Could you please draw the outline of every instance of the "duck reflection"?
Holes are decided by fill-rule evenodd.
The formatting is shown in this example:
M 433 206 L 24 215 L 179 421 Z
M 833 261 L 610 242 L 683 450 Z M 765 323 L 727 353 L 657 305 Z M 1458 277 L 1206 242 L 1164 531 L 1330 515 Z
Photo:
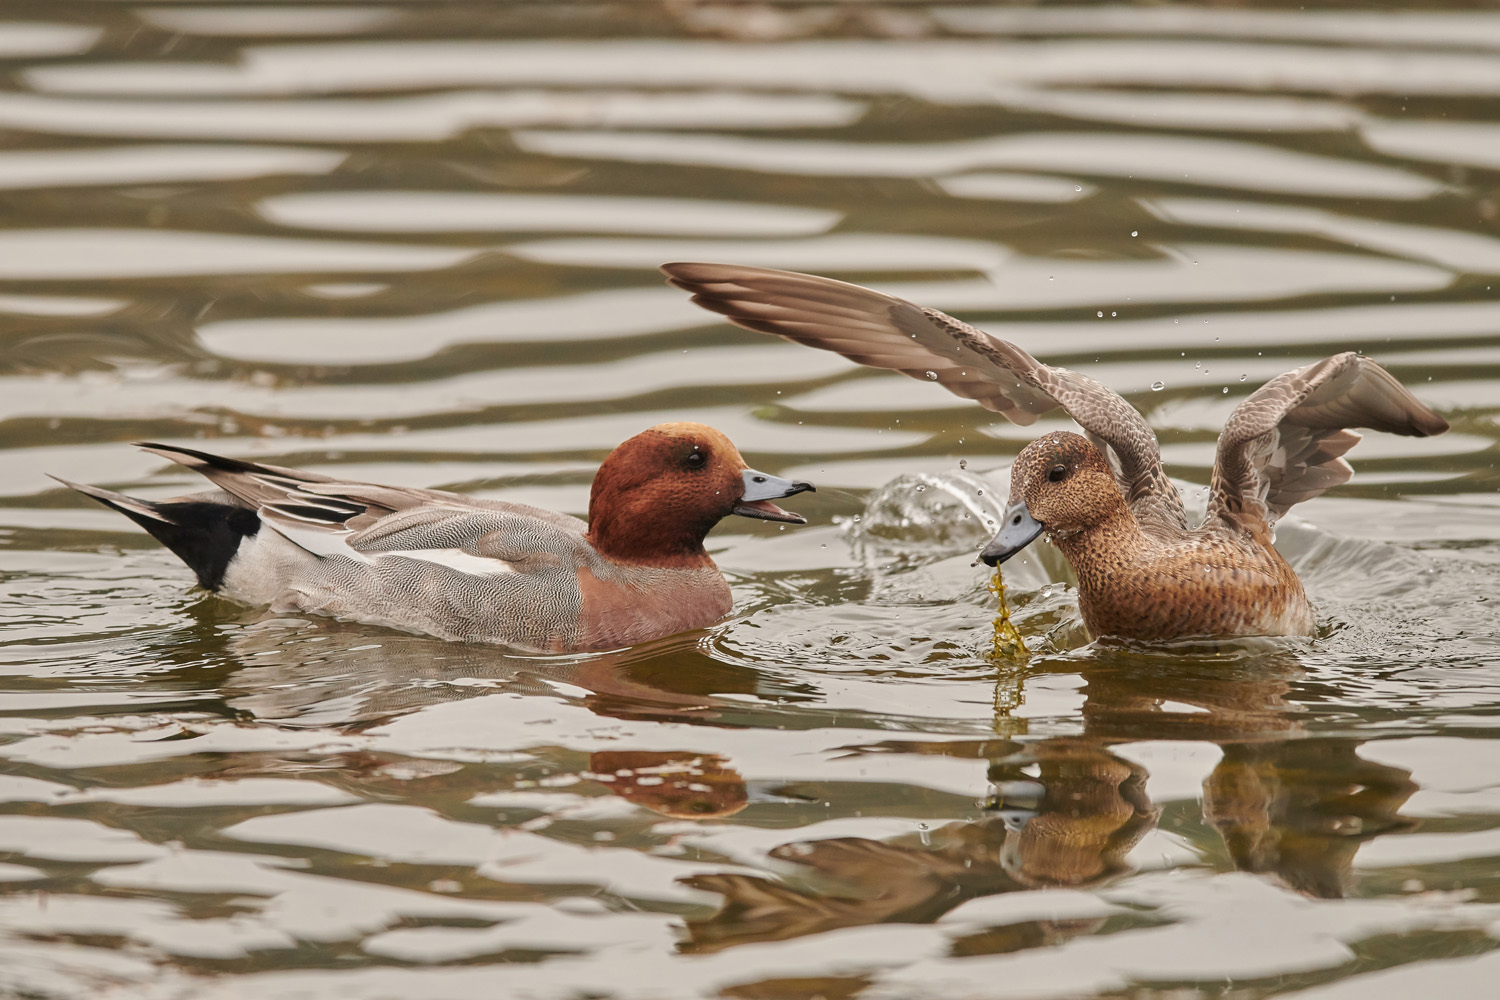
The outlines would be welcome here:
M 594 780 L 605 783 L 610 792 L 662 815 L 681 819 L 707 819 L 728 817 L 742 811 L 750 801 L 745 780 L 721 755 L 685 752 L 606 751 L 591 753 L 589 771 Z
M 1146 793 L 1147 771 L 1110 749 L 1141 740 L 1205 741 L 1220 745 L 1223 756 L 1203 785 L 1203 817 L 1222 839 L 1234 868 L 1276 877 L 1295 891 L 1319 897 L 1340 897 L 1350 890 L 1354 854 L 1367 839 L 1409 826 L 1398 812 L 1416 788 L 1407 771 L 1359 758 L 1359 740 L 1315 738 L 1303 730 L 1304 709 L 1292 700 L 1302 672 L 1291 654 L 1156 658 L 1108 649 L 1081 671 L 1085 683 L 1084 734 L 1026 742 L 1001 739 L 964 743 L 890 741 L 849 749 L 860 754 L 925 753 L 986 759 L 993 793 L 982 819 L 948 824 L 921 836 L 882 841 L 854 837 L 782 844 L 771 857 L 797 866 L 791 883 L 744 875 L 712 875 L 689 880 L 689 884 L 724 895 L 721 909 L 708 919 L 688 923 L 687 951 L 706 951 L 877 922 L 931 922 L 970 898 L 1024 889 L 1097 886 L 1133 870 L 1127 854 L 1157 825 L 1162 812 Z M 1091 932 L 1093 923 L 1032 921 L 974 943 L 986 954 Z M 1188 825 L 1176 831 L 1211 859 L 1222 850 Z M 997 732 L 1013 729 L 1005 718 L 997 718 Z
M 1399 809 L 1417 788 L 1406 771 L 1360 758 L 1356 752 L 1361 741 L 1342 739 L 1312 739 L 1271 743 L 1226 745 L 1224 757 L 1204 784 L 1203 817 L 1219 831 L 1237 870 L 1275 875 L 1294 890 L 1319 898 L 1343 898 L 1351 889 L 1353 860 L 1360 844 L 1382 834 L 1410 828 L 1414 822 L 1399 815 Z
M 229 659 L 239 666 L 219 688 L 228 706 L 243 717 L 283 726 L 358 730 L 440 703 L 504 691 L 556 695 L 560 684 L 579 689 L 582 702 L 600 716 L 626 719 L 715 721 L 729 708 L 715 694 L 765 693 L 769 682 L 762 674 L 743 666 L 715 660 L 699 650 L 689 635 L 610 653 L 575 656 L 535 656 L 508 654 L 503 648 L 435 641 L 427 637 L 350 623 L 277 618 L 234 630 L 226 645 Z M 775 693 L 796 696 L 790 688 Z
M 725 904 L 711 919 L 689 923 L 690 951 L 711 951 L 741 943 L 783 939 L 850 926 L 882 922 L 931 922 L 968 899 L 1039 886 L 1083 886 L 1097 883 L 1129 870 L 1125 856 L 1156 823 L 1160 812 L 1145 795 L 1145 771 L 1085 739 L 1056 739 L 1032 745 L 1000 740 L 943 747 L 945 751 L 990 758 L 989 775 L 996 792 L 981 821 L 952 823 L 913 837 L 888 842 L 854 837 L 790 843 L 772 850 L 771 857 L 800 866 L 799 879 L 835 887 L 826 893 L 738 874 L 701 876 L 686 880 L 689 885 L 725 895 Z M 906 749 L 894 743 L 884 745 L 889 751 Z
M 724 896 L 718 913 L 688 924 L 687 951 L 710 951 L 745 942 L 784 939 L 864 923 L 933 921 L 970 898 L 1035 888 L 1097 886 L 1131 872 L 1130 852 L 1157 826 L 1162 812 L 1147 792 L 1148 773 L 1122 748 L 1141 741 L 1212 742 L 1223 755 L 1203 785 L 1202 817 L 1218 838 L 1205 841 L 1199 824 L 1174 825 L 1174 834 L 1193 842 L 1207 864 L 1225 856 L 1238 869 L 1268 875 L 1309 896 L 1338 897 L 1351 891 L 1353 856 L 1367 839 L 1407 827 L 1399 809 L 1416 789 L 1407 772 L 1358 757 L 1359 740 L 1320 737 L 1305 731 L 1310 689 L 1294 650 L 1250 647 L 1155 654 L 1135 648 L 1095 646 L 1082 666 L 1074 659 L 1061 666 L 1083 680 L 1082 732 L 1057 738 L 930 742 L 894 739 L 847 748 L 873 761 L 895 753 L 957 756 L 985 762 L 993 794 L 974 817 L 890 841 L 853 837 L 783 843 L 770 853 L 795 874 L 787 881 L 745 874 L 700 875 L 689 884 Z M 238 668 L 223 687 L 227 703 L 247 717 L 277 724 L 355 730 L 443 701 L 506 690 L 556 695 L 559 683 L 599 716 L 734 725 L 742 709 L 719 693 L 767 693 L 777 674 L 712 659 L 686 638 L 613 654 L 535 658 L 338 623 L 281 621 L 243 629 L 229 644 Z M 713 820 L 738 815 L 754 800 L 731 760 L 701 752 L 610 751 L 590 754 L 586 775 L 612 794 L 673 820 Z M 984 949 L 1019 947 L 1091 931 L 1090 923 L 1032 921 L 982 945 Z M 1024 733 L 1024 720 L 1011 718 L 1019 699 L 997 696 L 996 733 Z
M 1150 739 L 1197 740 L 1217 743 L 1224 754 L 1203 785 L 1203 818 L 1218 831 L 1236 869 L 1275 876 L 1295 891 L 1321 898 L 1340 898 L 1351 890 L 1353 858 L 1363 841 L 1413 825 L 1398 812 L 1416 789 L 1409 772 L 1358 757 L 1361 740 L 1312 736 L 1302 724 L 1307 710 L 1290 697 L 1303 678 L 1303 669 L 1290 651 L 1255 656 L 1254 647 L 1229 650 L 1232 661 L 1225 664 L 1223 654 L 1187 655 L 1143 666 L 1135 656 L 1122 663 L 1113 655 L 1097 668 L 1084 671 L 1087 696 L 1083 712 L 1088 732 L 1110 742 Z
M 1006 873 L 1022 887 L 1091 885 L 1129 871 L 1125 856 L 1158 821 L 1161 810 L 1146 796 L 1146 770 L 1087 740 L 1057 739 L 1019 747 L 1015 753 L 992 762 L 988 775 L 996 794 L 989 805 L 1002 817 L 1007 832 L 999 848 L 999 859 Z

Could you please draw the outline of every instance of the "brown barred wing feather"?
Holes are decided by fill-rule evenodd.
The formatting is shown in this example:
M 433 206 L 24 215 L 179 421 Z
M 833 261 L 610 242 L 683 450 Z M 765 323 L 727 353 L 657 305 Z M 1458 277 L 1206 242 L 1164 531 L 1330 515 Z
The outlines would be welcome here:
M 936 383 L 958 396 L 970 399 L 1020 425 L 1030 425 L 1041 415 L 1060 406 L 1084 429 L 1112 462 L 1124 493 L 1143 522 L 1185 527 L 1182 501 L 1162 471 L 1157 439 L 1145 420 L 1128 402 L 1099 382 L 1067 369 L 1043 364 L 1016 345 L 993 336 L 941 312 L 853 284 L 805 274 L 745 266 L 704 263 L 670 263 L 661 268 L 672 284 L 691 293 L 694 302 L 742 327 L 840 354 L 856 362 Z
M 1210 491 L 1209 521 L 1224 521 L 1246 526 L 1274 523 L 1293 505 L 1316 496 L 1352 477 L 1352 469 L 1342 456 L 1362 438 L 1349 428 L 1357 427 L 1423 438 L 1448 430 L 1448 422 L 1419 401 L 1392 375 L 1375 362 L 1354 352 L 1345 352 L 1276 377 L 1246 398 L 1231 414 L 1219 441 Z

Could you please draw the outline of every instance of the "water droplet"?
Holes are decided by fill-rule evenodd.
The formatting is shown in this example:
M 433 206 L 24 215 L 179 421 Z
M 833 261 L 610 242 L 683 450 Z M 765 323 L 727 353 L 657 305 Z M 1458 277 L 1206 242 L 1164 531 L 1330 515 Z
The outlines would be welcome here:
M 1082 186 L 1075 184 L 1074 187 L 1075 192 L 1082 192 Z
M 1130 237 L 1137 237 L 1138 235 L 1138 231 L 1131 231 L 1130 235 L 1132 236 Z
M 1201 362 L 1195 362 L 1195 368 L 1201 368 Z
M 1242 382 L 1246 381 L 1247 375 L 1242 373 L 1240 377 L 1239 376 L 1239 381 Z
M 977 495 L 981 496 L 984 495 L 984 491 L 981 489 L 977 491 Z
M 1229 390 L 1228 387 L 1224 387 L 1223 390 L 1223 394 L 1228 394 Z
M 916 488 L 916 492 L 925 492 L 925 485 L 917 485 Z
M 1164 389 L 1164 383 L 1161 381 L 1154 381 L 1150 387 L 1152 391 L 1160 391 Z
M 1112 318 L 1117 317 L 1117 311 L 1111 311 L 1111 313 L 1110 314 Z
M 1103 314 L 1104 315 L 1102 310 L 1096 312 L 1096 314 L 1098 318 L 1103 318 Z
M 967 466 L 967 462 L 966 459 L 959 459 L 958 465 L 961 470 L 966 470 Z
M 934 371 L 929 370 L 925 372 L 926 377 L 931 380 L 937 380 L 939 375 Z
M 820 545 L 820 549 L 825 549 L 827 548 L 827 544 L 825 543 L 821 543 Z
M 853 515 L 853 523 L 859 523 L 862 519 L 862 515 Z

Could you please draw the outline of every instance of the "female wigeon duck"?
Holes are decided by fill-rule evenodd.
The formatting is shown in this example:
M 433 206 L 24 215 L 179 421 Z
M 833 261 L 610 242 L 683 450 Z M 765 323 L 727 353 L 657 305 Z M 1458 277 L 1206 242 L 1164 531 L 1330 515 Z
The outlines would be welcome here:
M 615 648 L 712 624 L 731 610 L 731 589 L 702 545 L 709 530 L 728 514 L 799 524 L 806 521 L 771 501 L 813 489 L 812 485 L 755 472 L 723 433 L 698 423 L 667 423 L 650 428 L 614 448 L 593 479 L 588 521 L 531 506 L 432 490 L 340 481 L 324 475 L 225 458 L 185 448 L 156 444 L 139 446 L 203 474 L 218 490 L 160 501 L 145 501 L 100 488 L 63 481 L 69 486 L 130 517 L 186 562 L 204 588 L 241 603 L 409 629 L 448 639 L 500 643 L 531 650 L 566 652 Z
M 1044 532 L 1059 547 L 1077 576 L 1080 611 L 1090 634 L 1145 639 L 1241 635 L 1307 635 L 1315 629 L 1312 608 L 1296 574 L 1272 545 L 1272 525 L 1289 507 L 1346 481 L 1353 471 L 1342 457 L 1360 438 L 1350 426 L 1421 437 L 1444 432 L 1449 426 L 1375 362 L 1349 351 L 1273 378 L 1236 407 L 1219 439 L 1206 517 L 1190 528 L 1181 498 L 1163 472 L 1157 438 L 1140 413 L 1107 387 L 1076 372 L 1040 363 L 1021 349 L 946 315 L 857 285 L 791 272 L 721 264 L 675 263 L 662 267 L 672 284 L 693 293 L 693 301 L 743 327 L 835 352 L 860 363 L 932 381 L 1024 426 L 1060 405 L 1086 434 L 1051 433 L 1031 443 L 1016 457 L 1004 524 L 980 555 L 991 566 L 1003 562 Z

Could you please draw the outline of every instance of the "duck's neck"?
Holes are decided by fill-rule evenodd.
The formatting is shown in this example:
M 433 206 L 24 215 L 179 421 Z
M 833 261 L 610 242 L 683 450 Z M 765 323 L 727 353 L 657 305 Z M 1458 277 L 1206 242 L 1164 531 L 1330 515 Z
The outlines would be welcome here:
M 616 506 L 606 503 L 592 503 L 586 539 L 596 552 L 612 562 L 657 568 L 688 569 L 714 565 L 703 545 L 707 532 L 717 520 L 686 518 L 670 508 L 653 507 L 637 510 L 628 505 Z
M 1078 578 L 1081 590 L 1100 584 L 1116 570 L 1137 558 L 1150 542 L 1122 498 L 1116 497 L 1104 517 L 1082 528 L 1053 534 L 1053 539 Z

